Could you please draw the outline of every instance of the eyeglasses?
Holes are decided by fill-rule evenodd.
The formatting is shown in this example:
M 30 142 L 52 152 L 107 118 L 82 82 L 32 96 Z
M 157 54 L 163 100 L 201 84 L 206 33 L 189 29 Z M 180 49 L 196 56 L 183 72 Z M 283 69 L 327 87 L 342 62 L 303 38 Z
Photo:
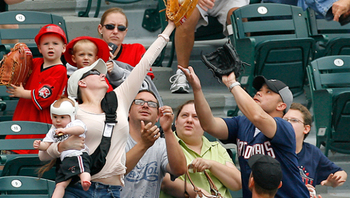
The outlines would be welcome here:
M 305 123 L 298 119 L 294 118 L 282 118 L 285 120 L 291 123 L 296 123 L 301 122 L 299 123 L 305 124 Z
M 83 76 L 79 79 L 81 80 L 85 78 L 90 75 L 100 75 L 101 74 L 98 70 L 94 69 L 93 69 L 89 71 L 88 71 L 82 75 Z
M 132 102 L 134 102 L 134 104 L 142 106 L 143 106 L 146 102 L 148 106 L 152 108 L 157 108 L 158 106 L 159 105 L 155 102 L 151 101 L 145 101 L 140 99 L 136 99 Z
M 103 25 L 107 30 L 114 30 L 116 26 L 113 24 L 107 24 Z M 122 32 L 126 30 L 127 28 L 127 27 L 122 25 L 118 25 L 117 27 L 118 31 L 121 31 Z

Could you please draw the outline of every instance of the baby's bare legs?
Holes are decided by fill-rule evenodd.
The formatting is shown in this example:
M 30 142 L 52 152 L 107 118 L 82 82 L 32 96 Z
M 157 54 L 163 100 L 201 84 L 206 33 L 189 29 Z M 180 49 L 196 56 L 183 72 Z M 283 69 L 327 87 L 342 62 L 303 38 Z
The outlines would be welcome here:
M 87 191 L 91 185 L 91 177 L 90 173 L 86 172 L 84 172 L 79 175 L 80 176 L 81 184 L 83 188 L 84 191 Z
M 66 187 L 68 186 L 71 180 L 70 178 L 69 180 L 58 183 L 56 185 L 55 189 L 53 193 L 52 198 L 63 198 L 63 195 L 64 197 Z

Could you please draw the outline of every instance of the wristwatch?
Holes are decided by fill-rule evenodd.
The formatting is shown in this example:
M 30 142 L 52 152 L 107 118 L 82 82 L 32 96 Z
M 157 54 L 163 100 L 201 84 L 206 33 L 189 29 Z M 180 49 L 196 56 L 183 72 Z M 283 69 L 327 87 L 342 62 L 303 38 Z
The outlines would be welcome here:
M 228 88 L 231 93 L 232 88 L 236 86 L 240 86 L 240 83 L 237 81 L 233 83 L 228 87 L 230 88 Z

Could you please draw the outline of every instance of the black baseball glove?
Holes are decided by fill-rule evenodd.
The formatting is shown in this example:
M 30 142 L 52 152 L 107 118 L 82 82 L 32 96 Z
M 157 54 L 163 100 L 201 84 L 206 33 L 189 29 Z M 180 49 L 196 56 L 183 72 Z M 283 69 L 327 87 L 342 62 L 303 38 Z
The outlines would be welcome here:
M 235 73 L 236 79 L 239 77 L 244 70 L 245 65 L 250 65 L 246 63 L 241 61 L 235 49 L 230 42 L 226 42 L 223 46 L 219 48 L 215 51 L 209 54 L 205 55 L 201 54 L 201 59 L 208 68 L 208 69 L 212 71 L 214 75 L 214 77 L 218 78 L 218 79 L 220 83 L 223 75 L 228 75 L 233 72 Z

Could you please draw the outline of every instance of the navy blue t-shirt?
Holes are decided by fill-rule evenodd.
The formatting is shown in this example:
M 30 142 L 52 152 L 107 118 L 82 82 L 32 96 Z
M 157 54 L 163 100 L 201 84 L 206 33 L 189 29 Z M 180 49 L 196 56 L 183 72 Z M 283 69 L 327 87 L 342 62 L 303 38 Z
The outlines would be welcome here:
M 320 149 L 315 146 L 305 142 L 303 143 L 303 147 L 302 149 L 297 155 L 299 159 L 299 167 L 303 182 L 306 184 L 310 184 L 314 186 L 319 185 L 322 181 L 327 179 L 329 175 L 330 174 L 339 171 L 343 170 L 331 161 L 322 153 Z
M 273 139 L 268 138 L 248 120 L 248 118 L 244 116 L 237 116 L 239 117 L 227 118 L 223 118 L 228 127 L 229 134 L 228 139 L 223 142 L 238 144 L 237 145 L 237 152 L 241 171 L 242 183 L 243 197 L 252 197 L 251 193 L 248 187 L 248 183 L 251 170 L 247 162 L 250 157 L 255 154 L 262 154 L 269 155 L 280 162 L 283 175 L 282 182 L 282 186 L 278 191 L 275 197 L 280 198 L 309 198 L 309 193 L 301 178 L 298 167 L 298 160 L 295 152 L 296 146 L 295 134 L 291 124 L 281 118 L 274 118 L 277 125 L 277 130 Z

